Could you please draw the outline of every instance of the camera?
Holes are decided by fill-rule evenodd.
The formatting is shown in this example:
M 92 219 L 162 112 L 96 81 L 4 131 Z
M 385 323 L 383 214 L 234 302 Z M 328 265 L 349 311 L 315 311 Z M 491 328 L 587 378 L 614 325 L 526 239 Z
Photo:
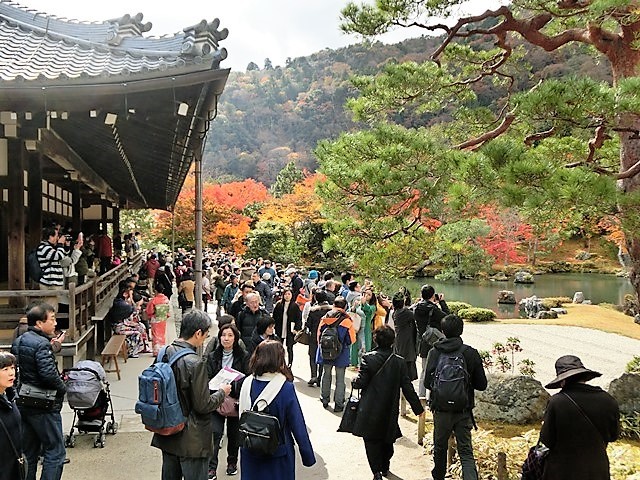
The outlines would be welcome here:
M 64 235 L 66 242 L 72 242 L 73 240 L 73 239 L 72 235 L 67 235 L 69 234 L 65 235 Z

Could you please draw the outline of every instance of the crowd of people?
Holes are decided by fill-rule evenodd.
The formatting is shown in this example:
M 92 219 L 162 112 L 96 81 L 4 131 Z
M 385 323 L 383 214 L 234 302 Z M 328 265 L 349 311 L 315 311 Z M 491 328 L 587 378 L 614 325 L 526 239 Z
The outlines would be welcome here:
M 433 480 L 446 478 L 448 438 L 454 435 L 464 480 L 478 479 L 472 443 L 474 391 L 487 389 L 487 380 L 478 351 L 462 341 L 464 322 L 450 312 L 444 296 L 425 284 L 416 302 L 404 288 L 387 297 L 368 279 L 358 280 L 355 273 L 308 270 L 260 259 L 245 259 L 220 251 L 206 251 L 203 259 L 202 310 L 195 309 L 194 253 L 181 250 L 173 253 L 150 252 L 140 270 L 121 283 L 107 318 L 114 333 L 125 334 L 130 355 L 157 354 L 166 344 L 166 323 L 172 314 L 171 297 L 175 288 L 182 313 L 179 337 L 164 350 L 167 359 L 181 349 L 204 350 L 204 362 L 194 354 L 179 358 L 174 367 L 181 405 L 188 418 L 186 430 L 173 436 L 154 435 L 152 445 L 163 451 L 162 479 L 217 480 L 220 469 L 219 457 L 223 435 L 226 429 L 226 476 L 241 473 L 242 478 L 295 479 L 295 444 L 305 466 L 312 466 L 316 460 L 293 382 L 292 367 L 295 341 L 306 339 L 309 362 L 308 387 L 319 387 L 319 398 L 323 407 L 339 414 L 346 407 L 346 371 L 349 367 L 357 373 L 351 387 L 362 392 L 353 434 L 363 438 L 366 454 L 374 480 L 388 476 L 395 442 L 401 435 L 398 420 L 401 392 L 416 415 L 425 415 L 421 398 L 426 398 L 433 415 Z M 21 432 L 4 435 L 0 429 L 0 451 L 8 455 L 5 437 L 20 447 L 29 462 L 29 478 L 34 479 L 38 454 L 43 456 L 43 478 L 60 479 L 65 458 L 59 409 L 65 391 L 55 364 L 55 308 L 45 303 L 32 307 L 27 316 L 27 325 L 13 343 L 12 354 L 0 352 L 0 419 L 12 425 L 22 424 Z M 540 439 L 550 450 L 544 472 L 544 479 L 609 479 L 606 445 L 619 435 L 619 416 L 616 401 L 600 388 L 584 384 L 600 374 L 585 368 L 578 357 L 564 356 L 556 362 L 557 378 L 546 387 L 563 389 L 549 403 Z M 241 445 L 241 414 L 268 395 L 268 413 L 278 418 L 281 428 L 280 444 L 274 455 L 260 456 Z M 20 382 L 56 389 L 56 405 L 51 411 L 41 412 L 16 405 L 15 366 L 20 365 Z M 210 390 L 209 382 L 226 368 L 239 374 L 233 381 Z M 461 392 L 453 392 L 444 386 L 451 372 L 462 372 Z M 207 342 L 214 312 L 218 327 L 218 335 Z M 18 468 L 17 459 L 6 459 L 9 470 Z M 81 237 L 71 249 L 83 248 Z

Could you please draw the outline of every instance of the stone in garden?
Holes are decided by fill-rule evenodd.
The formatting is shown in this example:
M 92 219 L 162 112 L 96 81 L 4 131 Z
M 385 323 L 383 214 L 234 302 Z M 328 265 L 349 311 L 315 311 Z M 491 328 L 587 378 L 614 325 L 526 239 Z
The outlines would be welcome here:
M 533 284 L 534 280 L 533 276 L 530 272 L 526 271 L 519 271 L 515 273 L 515 277 L 514 281 L 515 283 L 524 284 Z
M 584 305 L 592 305 L 592 300 L 585 300 L 581 303 Z
M 636 314 L 634 317 L 634 323 L 639 324 L 640 324 L 640 314 Z
M 584 251 L 579 251 L 575 256 L 576 259 L 578 260 L 585 261 L 590 259 L 592 255 L 588 252 Z
M 486 390 L 475 394 L 475 404 L 474 415 L 477 420 L 495 421 L 513 424 L 525 424 L 541 421 L 545 408 L 550 396 L 539 381 L 531 377 L 521 376 L 488 374 L 488 386 Z
M 580 291 L 576 292 L 575 291 L 573 298 L 573 303 L 576 304 L 580 304 L 584 302 L 585 300 L 584 293 Z
M 497 274 L 491 277 L 490 278 L 491 281 L 508 281 L 508 279 L 507 275 L 503 272 L 498 272 Z
M 553 312 L 554 312 L 559 315 L 564 315 L 568 313 L 566 309 L 561 307 L 556 307 L 549 309 Z
M 554 311 L 544 311 L 544 310 L 538 312 L 536 318 L 539 319 L 557 319 L 558 317 L 558 313 Z
M 537 298 L 534 294 L 532 297 L 525 298 L 520 301 L 520 308 L 524 311 L 528 318 L 536 318 L 538 312 L 544 309 L 542 305 L 542 300 Z
M 609 393 L 618 401 L 620 410 L 623 413 L 628 414 L 640 411 L 640 374 L 627 373 L 623 373 L 621 377 L 614 379 L 609 386 Z
M 516 302 L 515 293 L 512 291 L 506 290 L 502 290 L 498 292 L 498 300 L 497 300 L 499 304 L 516 304 Z

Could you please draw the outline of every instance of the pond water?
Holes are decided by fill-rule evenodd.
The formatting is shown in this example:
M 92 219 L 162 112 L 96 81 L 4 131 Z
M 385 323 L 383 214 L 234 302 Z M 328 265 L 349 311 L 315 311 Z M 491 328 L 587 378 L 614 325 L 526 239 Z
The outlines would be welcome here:
M 514 291 L 517 302 L 524 298 L 534 295 L 541 297 L 552 297 L 564 296 L 572 298 L 576 291 L 582 291 L 586 299 L 591 300 L 593 304 L 603 303 L 622 304 L 625 295 L 633 293 L 632 287 L 628 279 L 604 274 L 546 274 L 534 276 L 535 284 L 515 284 L 512 278 L 506 282 L 464 280 L 457 282 L 444 282 L 429 278 L 410 279 L 387 282 L 381 282 L 384 291 L 391 294 L 404 284 L 410 291 L 413 300 L 419 298 L 420 287 L 426 283 L 433 285 L 438 293 L 442 293 L 447 301 L 463 301 L 477 307 L 489 308 L 495 311 L 499 318 L 515 318 L 519 316 L 518 305 L 497 305 L 498 290 L 509 290 Z

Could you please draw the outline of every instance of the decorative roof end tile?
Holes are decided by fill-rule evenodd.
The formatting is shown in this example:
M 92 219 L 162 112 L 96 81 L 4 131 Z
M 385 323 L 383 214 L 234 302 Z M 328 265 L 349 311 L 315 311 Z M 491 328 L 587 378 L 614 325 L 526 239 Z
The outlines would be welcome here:
M 220 23 L 219 19 L 217 18 L 208 24 L 205 20 L 184 29 L 184 38 L 181 53 L 184 55 L 189 55 L 194 57 L 211 55 L 219 51 L 219 41 L 228 37 L 228 29 L 218 30 Z

